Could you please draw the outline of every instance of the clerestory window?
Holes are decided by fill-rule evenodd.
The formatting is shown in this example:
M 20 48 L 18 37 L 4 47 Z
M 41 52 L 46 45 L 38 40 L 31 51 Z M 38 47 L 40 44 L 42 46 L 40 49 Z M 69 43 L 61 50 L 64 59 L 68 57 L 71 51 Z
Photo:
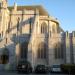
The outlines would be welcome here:
M 47 25 L 44 21 L 41 25 L 41 33 L 47 33 Z

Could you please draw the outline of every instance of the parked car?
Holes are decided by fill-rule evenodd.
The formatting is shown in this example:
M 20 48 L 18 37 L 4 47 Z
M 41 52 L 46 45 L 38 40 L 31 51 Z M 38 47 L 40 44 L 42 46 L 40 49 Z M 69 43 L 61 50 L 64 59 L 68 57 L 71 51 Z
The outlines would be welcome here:
M 32 67 L 29 61 L 26 60 L 22 60 L 18 62 L 20 63 L 17 64 L 17 69 L 18 73 L 32 73 Z
M 36 66 L 34 70 L 35 73 L 47 73 L 47 70 L 45 65 L 42 65 L 40 64 Z
M 52 65 L 51 68 L 51 73 L 55 73 L 53 72 L 57 73 L 61 73 L 61 69 L 60 65 Z

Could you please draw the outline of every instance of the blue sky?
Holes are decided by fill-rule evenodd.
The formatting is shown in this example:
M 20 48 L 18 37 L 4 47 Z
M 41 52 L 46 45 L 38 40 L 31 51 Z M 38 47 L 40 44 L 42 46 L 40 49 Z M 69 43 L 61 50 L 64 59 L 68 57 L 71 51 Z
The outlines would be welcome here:
M 58 18 L 59 22 L 60 20 L 60 25 L 66 32 L 68 30 L 70 32 L 75 30 L 75 0 L 8 0 L 8 4 L 11 5 L 13 5 L 15 1 L 17 4 L 18 5 L 41 5 L 48 11 L 49 15 L 53 16 L 57 18 Z

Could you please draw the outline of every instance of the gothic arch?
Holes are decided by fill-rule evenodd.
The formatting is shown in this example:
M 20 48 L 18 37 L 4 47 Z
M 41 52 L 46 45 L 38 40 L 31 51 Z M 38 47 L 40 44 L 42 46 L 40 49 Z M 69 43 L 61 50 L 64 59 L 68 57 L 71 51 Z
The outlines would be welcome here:
M 63 44 L 58 42 L 59 43 L 55 44 L 54 49 L 54 53 L 55 59 L 63 59 L 63 52 L 64 48 L 63 50 Z
M 39 43 L 37 53 L 37 58 L 40 59 L 46 59 L 47 55 L 47 46 L 44 42 L 40 42 L 42 43 Z
M 41 25 L 41 33 L 47 33 L 48 30 L 46 22 L 43 22 Z

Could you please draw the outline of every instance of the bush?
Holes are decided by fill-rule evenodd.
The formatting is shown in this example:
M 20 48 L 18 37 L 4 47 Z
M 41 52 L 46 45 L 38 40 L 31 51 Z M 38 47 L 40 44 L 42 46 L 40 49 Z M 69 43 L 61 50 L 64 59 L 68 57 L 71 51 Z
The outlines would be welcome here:
M 75 64 L 61 64 L 61 69 L 63 73 L 71 73 L 75 74 Z

